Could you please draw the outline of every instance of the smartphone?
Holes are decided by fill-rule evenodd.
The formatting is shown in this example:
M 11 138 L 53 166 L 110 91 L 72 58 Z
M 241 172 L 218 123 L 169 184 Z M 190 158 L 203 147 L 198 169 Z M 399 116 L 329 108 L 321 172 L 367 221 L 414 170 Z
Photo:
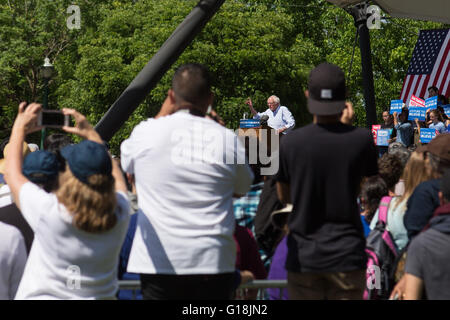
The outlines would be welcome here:
M 38 116 L 38 126 L 41 126 L 53 128 L 60 128 L 63 126 L 71 126 L 70 115 L 64 115 L 61 110 L 41 110 L 41 111 Z

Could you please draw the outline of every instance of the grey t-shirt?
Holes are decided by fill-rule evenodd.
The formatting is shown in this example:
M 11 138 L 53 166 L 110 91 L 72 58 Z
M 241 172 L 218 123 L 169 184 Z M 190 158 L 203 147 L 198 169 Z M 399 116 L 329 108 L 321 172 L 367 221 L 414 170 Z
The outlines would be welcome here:
M 417 235 L 411 243 L 408 249 L 405 272 L 413 275 L 423 280 L 428 299 L 433 300 L 450 300 L 450 234 L 446 234 L 433 229 L 430 229 L 418 235 Z

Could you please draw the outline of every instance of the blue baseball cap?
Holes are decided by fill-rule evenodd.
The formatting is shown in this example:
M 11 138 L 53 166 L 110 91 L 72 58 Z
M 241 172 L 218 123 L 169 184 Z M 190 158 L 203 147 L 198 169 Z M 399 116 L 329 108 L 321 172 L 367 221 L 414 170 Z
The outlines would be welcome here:
M 36 151 L 28 154 L 25 158 L 22 167 L 22 172 L 28 179 L 34 183 L 42 184 L 47 182 L 56 178 L 58 174 L 58 161 L 56 155 L 50 152 L 46 151 Z
M 90 140 L 85 140 L 77 144 L 65 146 L 61 151 L 62 158 L 65 158 L 72 172 L 77 179 L 84 183 L 88 184 L 88 178 L 92 175 L 96 174 L 111 175 L 112 171 L 112 163 L 106 147 L 102 144 L 97 143 Z

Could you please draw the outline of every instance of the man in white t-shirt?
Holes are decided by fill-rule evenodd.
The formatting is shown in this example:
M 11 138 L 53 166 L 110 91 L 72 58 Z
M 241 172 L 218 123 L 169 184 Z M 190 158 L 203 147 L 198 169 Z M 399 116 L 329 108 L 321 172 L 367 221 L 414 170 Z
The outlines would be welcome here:
M 230 299 L 232 294 L 235 278 L 236 247 L 233 239 L 234 221 L 232 206 L 232 195 L 242 196 L 249 190 L 253 177 L 250 168 L 245 163 L 245 150 L 234 133 L 210 119 L 205 118 L 206 110 L 213 100 L 210 77 L 205 67 L 198 64 L 189 64 L 179 67 L 174 75 L 171 88 L 162 109 L 171 110 L 169 115 L 144 121 L 135 127 L 131 135 L 121 146 L 121 160 L 124 170 L 135 175 L 139 207 L 137 228 L 128 264 L 128 272 L 141 274 L 143 299 Z

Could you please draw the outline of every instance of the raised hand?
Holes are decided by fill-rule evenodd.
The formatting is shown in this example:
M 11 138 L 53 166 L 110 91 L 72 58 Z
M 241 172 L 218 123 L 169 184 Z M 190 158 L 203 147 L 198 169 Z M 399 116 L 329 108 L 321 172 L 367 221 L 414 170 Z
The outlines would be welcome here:
M 83 138 L 94 141 L 94 142 L 103 143 L 103 141 L 100 136 L 95 130 L 86 118 L 86 117 L 74 109 L 65 108 L 62 110 L 65 115 L 70 115 L 74 118 L 75 122 L 75 127 L 63 126 L 62 129 L 66 132 L 70 133 L 75 134 Z
M 28 105 L 26 102 L 21 102 L 18 109 L 18 114 L 13 126 L 22 128 L 26 134 L 28 134 L 42 129 L 42 126 L 37 126 L 37 121 L 39 113 L 41 110 L 42 106 L 36 103 L 32 103 Z

